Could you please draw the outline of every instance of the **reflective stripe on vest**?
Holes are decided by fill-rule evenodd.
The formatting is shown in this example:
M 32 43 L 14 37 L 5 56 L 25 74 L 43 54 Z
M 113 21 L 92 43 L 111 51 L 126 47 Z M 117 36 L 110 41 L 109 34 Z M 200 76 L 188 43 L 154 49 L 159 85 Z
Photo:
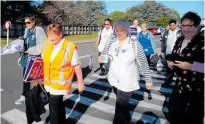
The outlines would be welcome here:
M 64 56 L 63 62 L 62 62 L 61 66 L 65 65 L 68 58 L 68 53 L 70 53 L 72 44 L 73 43 L 69 42 L 66 50 L 67 51 L 65 55 Z M 60 68 L 60 81 L 64 81 L 64 77 L 63 68 Z
M 43 48 L 42 46 L 42 50 L 44 50 L 44 57 L 43 57 L 45 61 L 44 62 L 47 66 L 43 68 L 46 69 L 44 73 L 44 84 L 53 88 L 53 89 L 60 90 L 70 90 L 67 88 L 71 88 L 72 79 L 74 74 L 74 67 L 72 67 L 69 65 L 71 62 L 72 56 L 75 49 L 75 45 L 71 42 L 67 41 L 69 40 L 64 39 L 64 42 L 62 48 L 60 49 L 65 51 L 64 56 L 63 53 L 59 53 L 55 56 L 57 57 L 58 55 L 62 56 L 62 60 L 55 61 L 55 58 L 52 63 L 51 61 L 50 63 L 50 57 L 52 53 L 51 44 L 52 43 L 47 40 L 47 44 L 45 41 Z M 71 71 L 67 72 L 67 70 L 68 69 Z M 57 67 L 56 69 L 55 67 L 55 63 Z M 53 72 L 54 71 L 55 75 L 52 74 Z M 51 70 L 49 70 L 50 68 Z M 52 70 L 53 68 L 54 70 Z
M 49 78 L 44 77 L 45 82 L 46 81 L 49 81 L 53 83 L 57 83 L 62 85 L 67 84 L 73 82 L 70 80 L 62 80 L 64 81 L 60 80 L 49 80 Z

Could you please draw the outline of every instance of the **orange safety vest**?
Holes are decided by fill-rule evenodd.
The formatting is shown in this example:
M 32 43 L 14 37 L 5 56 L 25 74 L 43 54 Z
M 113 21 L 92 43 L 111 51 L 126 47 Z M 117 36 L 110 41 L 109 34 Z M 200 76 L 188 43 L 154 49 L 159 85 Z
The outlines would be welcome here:
M 74 75 L 74 67 L 72 66 L 71 65 L 72 56 L 76 46 L 74 43 L 70 42 L 66 39 L 64 39 L 62 46 L 60 50 L 57 54 L 53 61 L 51 63 L 50 61 L 53 47 L 52 42 L 48 41 L 48 39 L 46 39 L 42 48 L 44 67 L 44 86 L 47 91 L 54 95 L 61 95 L 66 94 L 71 90 L 72 82 Z

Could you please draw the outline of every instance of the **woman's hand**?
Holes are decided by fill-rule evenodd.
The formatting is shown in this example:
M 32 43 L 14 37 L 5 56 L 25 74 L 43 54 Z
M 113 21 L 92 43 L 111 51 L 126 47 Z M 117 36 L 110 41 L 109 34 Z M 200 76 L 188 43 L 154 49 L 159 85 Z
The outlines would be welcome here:
M 83 82 L 78 82 L 77 85 L 79 93 L 81 93 L 85 88 L 85 86 Z
M 146 84 L 145 84 L 147 89 L 150 90 L 152 87 L 152 83 L 147 81 Z
M 101 56 L 98 56 L 98 62 L 101 63 L 102 61 Z
M 191 70 L 192 68 L 192 64 L 187 62 L 177 61 L 175 61 L 174 66 L 176 66 L 182 69 L 187 70 Z M 176 63 L 176 64 L 175 65 L 175 63 Z
M 171 68 L 173 67 L 174 63 L 175 62 L 169 61 L 167 61 L 168 67 Z

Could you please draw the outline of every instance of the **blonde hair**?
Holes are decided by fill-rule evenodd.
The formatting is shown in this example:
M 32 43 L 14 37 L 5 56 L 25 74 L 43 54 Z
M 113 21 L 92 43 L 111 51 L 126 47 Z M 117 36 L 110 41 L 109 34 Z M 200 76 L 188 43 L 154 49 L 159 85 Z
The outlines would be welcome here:
M 63 32 L 62 27 L 60 24 L 54 23 L 49 25 L 48 25 L 46 30 L 47 34 L 49 32 L 53 32 L 58 35 L 59 35 Z
M 143 25 L 147 27 L 147 24 L 146 23 L 142 23 L 141 26 L 143 26 Z
M 35 22 L 35 17 L 33 16 L 28 16 L 24 18 L 27 19 L 28 19 L 33 22 L 34 20 Z

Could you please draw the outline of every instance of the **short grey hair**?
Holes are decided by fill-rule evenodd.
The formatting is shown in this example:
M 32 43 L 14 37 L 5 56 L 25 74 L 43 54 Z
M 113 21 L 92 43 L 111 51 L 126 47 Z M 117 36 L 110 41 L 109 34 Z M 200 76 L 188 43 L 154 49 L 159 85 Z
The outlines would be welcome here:
M 114 29 L 118 28 L 116 27 L 121 27 L 123 30 L 129 34 L 130 32 L 130 26 L 128 22 L 129 21 L 127 21 L 124 19 L 121 19 L 117 20 L 114 24 Z

